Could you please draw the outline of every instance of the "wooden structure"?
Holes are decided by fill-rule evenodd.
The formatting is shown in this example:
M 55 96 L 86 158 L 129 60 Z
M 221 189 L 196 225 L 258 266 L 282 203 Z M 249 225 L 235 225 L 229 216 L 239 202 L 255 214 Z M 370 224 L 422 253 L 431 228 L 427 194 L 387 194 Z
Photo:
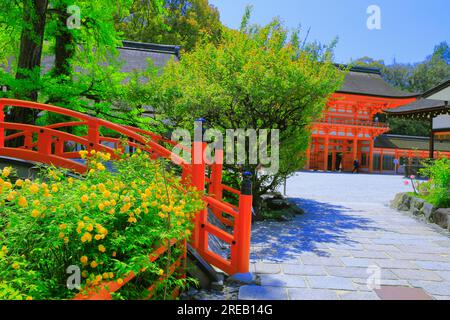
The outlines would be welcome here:
M 436 137 L 442 140 L 450 140 L 450 106 L 448 102 L 450 99 L 450 81 L 449 79 L 436 87 L 423 94 L 421 98 L 414 102 L 397 108 L 385 111 L 389 116 L 405 118 L 426 120 L 430 121 L 430 127 L 431 127 L 429 143 L 429 158 L 435 158 L 435 141 Z
M 322 119 L 312 125 L 312 140 L 307 152 L 307 162 L 306 169 L 329 171 L 341 170 L 346 171 L 351 171 L 353 167 L 353 161 L 358 158 L 362 171 L 373 172 L 375 150 L 374 145 L 375 138 L 389 131 L 388 126 L 378 120 L 377 115 L 388 109 L 395 108 L 416 101 L 418 94 L 399 91 L 388 84 L 382 79 L 379 69 L 355 67 L 350 70 L 346 77 L 343 87 L 332 96 L 328 103 Z

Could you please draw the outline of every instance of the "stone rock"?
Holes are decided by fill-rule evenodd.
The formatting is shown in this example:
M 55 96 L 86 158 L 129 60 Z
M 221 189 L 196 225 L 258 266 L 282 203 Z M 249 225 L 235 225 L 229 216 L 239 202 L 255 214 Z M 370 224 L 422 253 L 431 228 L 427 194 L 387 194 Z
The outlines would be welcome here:
M 426 202 L 425 202 L 423 206 L 421 211 L 422 211 L 424 215 L 427 220 L 427 221 L 432 222 L 433 218 L 433 214 L 436 210 L 437 208 L 431 204 Z
M 419 198 L 413 197 L 411 197 L 410 202 L 410 211 L 413 213 L 421 210 L 425 202 L 424 200 Z
M 223 281 L 219 281 L 217 282 L 212 282 L 211 285 L 211 290 L 220 291 L 222 291 L 224 289 L 224 285 Z
M 290 207 L 290 204 L 288 200 L 284 199 L 270 199 L 266 200 L 267 207 L 272 210 L 280 210 L 285 209 Z
M 230 283 L 249 284 L 255 284 L 256 282 L 256 278 L 254 274 L 249 272 L 250 273 L 239 273 L 232 276 L 227 279 L 227 282 Z
M 445 208 L 447 209 L 438 209 L 432 214 L 432 218 L 434 222 L 443 228 L 448 229 L 450 230 L 450 208 Z
M 394 200 L 391 201 L 391 208 L 402 211 L 408 211 L 410 208 L 411 197 L 406 193 L 400 193 L 395 196 Z

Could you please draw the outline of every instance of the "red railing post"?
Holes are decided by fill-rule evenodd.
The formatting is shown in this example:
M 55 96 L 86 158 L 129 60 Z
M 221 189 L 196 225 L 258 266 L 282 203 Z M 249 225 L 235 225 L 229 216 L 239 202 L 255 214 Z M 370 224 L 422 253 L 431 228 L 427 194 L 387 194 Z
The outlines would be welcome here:
M 203 140 L 203 131 L 196 123 L 196 131 L 193 145 L 191 150 L 192 170 L 191 183 L 200 192 L 204 193 L 205 189 L 205 166 L 206 168 L 205 158 L 206 144 Z M 207 210 L 205 209 L 196 214 L 194 230 L 192 240 L 194 248 L 198 250 L 201 253 L 205 252 L 208 248 L 208 241 L 205 230 L 205 226 L 207 222 Z M 203 119 L 199 120 L 203 123 Z
M 45 129 L 41 128 L 38 134 L 37 146 L 38 152 L 39 153 L 43 154 L 48 155 L 52 154 L 52 136 Z
M 4 131 L 5 131 L 3 126 L 1 126 L 0 129 L 0 147 L 4 148 L 4 139 L 5 141 Z M 3 122 L 4 122 L 4 105 L 2 104 L 0 104 L 0 121 Z
M 211 180 L 209 188 L 209 194 L 217 200 L 222 201 L 223 195 L 222 179 L 223 169 L 223 150 L 216 149 L 215 154 L 215 160 L 211 167 Z M 222 215 L 221 211 L 215 208 L 211 209 L 215 215 L 219 217 Z
M 88 131 L 87 138 L 89 142 L 89 145 L 87 146 L 89 151 L 95 149 L 100 142 L 99 124 L 97 119 L 93 118 L 89 120 L 88 121 Z
M 243 179 L 239 201 L 239 212 L 235 226 L 235 243 L 231 248 L 236 247 L 232 253 L 232 263 L 237 273 L 248 273 L 249 271 L 251 237 L 252 207 L 252 190 L 251 173 L 246 172 Z

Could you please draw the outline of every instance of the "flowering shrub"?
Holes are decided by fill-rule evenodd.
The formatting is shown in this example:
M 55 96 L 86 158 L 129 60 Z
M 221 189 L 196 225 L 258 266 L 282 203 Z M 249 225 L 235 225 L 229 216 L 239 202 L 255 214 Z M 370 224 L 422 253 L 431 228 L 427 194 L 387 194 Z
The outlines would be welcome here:
M 55 168 L 46 169 L 35 181 L 16 179 L 14 170 L 8 167 L 1 170 L 0 190 L 0 299 L 62 299 L 73 298 L 78 291 L 68 289 L 66 284 L 69 276 L 66 269 L 70 266 L 79 266 L 82 277 L 80 290 L 87 290 L 103 282 L 114 281 L 121 284 L 130 271 L 140 275 L 136 279 L 122 288 L 116 298 L 140 298 L 138 289 L 148 288 L 155 280 L 168 273 L 168 266 L 174 262 L 182 252 L 175 245 L 170 253 L 150 264 L 148 255 L 170 239 L 184 240 L 190 236 L 192 228 L 192 217 L 204 206 L 199 193 L 189 188 L 181 188 L 180 179 L 165 169 L 165 162 L 150 161 L 147 155 L 139 151 L 132 156 L 123 156 L 119 161 L 112 161 L 113 171 L 106 170 L 105 165 L 110 158 L 109 154 L 81 151 L 81 157 L 87 160 L 88 173 L 78 178 L 70 177 L 66 173 Z M 168 285 L 185 285 L 173 275 L 162 284 L 166 290 Z M 157 293 L 157 298 L 163 298 Z
M 424 184 L 427 191 L 425 195 L 424 193 L 424 198 L 433 204 L 439 207 L 450 207 L 450 159 L 444 157 L 434 161 L 431 163 L 425 163 L 425 168 L 420 171 L 421 174 L 429 177 L 429 181 Z

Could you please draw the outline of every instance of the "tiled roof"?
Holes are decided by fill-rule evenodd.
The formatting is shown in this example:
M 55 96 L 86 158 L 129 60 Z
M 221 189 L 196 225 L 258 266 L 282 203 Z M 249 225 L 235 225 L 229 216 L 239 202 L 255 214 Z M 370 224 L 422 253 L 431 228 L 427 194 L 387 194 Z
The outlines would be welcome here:
M 382 97 L 393 98 L 401 98 L 416 97 L 420 95 L 416 93 L 407 92 L 396 89 L 385 81 L 383 79 L 379 70 L 370 68 L 366 68 L 354 67 L 356 68 L 351 68 L 346 77 L 343 85 L 341 89 L 336 92 L 347 93 Z
M 426 150 L 429 150 L 429 138 L 425 137 L 404 136 L 400 135 L 391 135 L 387 134 L 379 136 L 375 140 L 374 148 L 400 149 Z M 435 151 L 441 151 L 450 152 L 450 141 L 440 141 L 437 137 L 435 140 Z

